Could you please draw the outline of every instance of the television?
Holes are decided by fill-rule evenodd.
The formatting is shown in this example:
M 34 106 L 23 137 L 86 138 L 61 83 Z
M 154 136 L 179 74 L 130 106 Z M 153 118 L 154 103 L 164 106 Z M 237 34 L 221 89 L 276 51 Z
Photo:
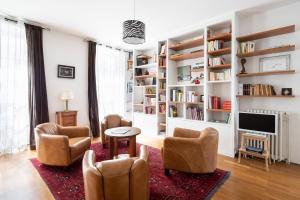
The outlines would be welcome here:
M 238 129 L 239 131 L 243 131 L 251 133 L 264 134 L 268 134 L 277 135 L 278 131 L 278 114 L 259 113 L 247 112 L 239 112 L 239 116 Z

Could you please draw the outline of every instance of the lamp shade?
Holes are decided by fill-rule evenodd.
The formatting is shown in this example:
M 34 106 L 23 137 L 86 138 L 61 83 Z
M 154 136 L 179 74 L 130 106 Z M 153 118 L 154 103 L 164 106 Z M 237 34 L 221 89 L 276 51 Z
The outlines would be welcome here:
M 69 91 L 66 91 L 62 92 L 61 97 L 60 95 L 61 100 L 72 100 L 74 97 L 73 92 L 68 90 Z
M 127 20 L 123 22 L 123 40 L 125 43 L 132 44 L 141 44 L 145 42 L 145 25 L 143 22 L 136 20 Z

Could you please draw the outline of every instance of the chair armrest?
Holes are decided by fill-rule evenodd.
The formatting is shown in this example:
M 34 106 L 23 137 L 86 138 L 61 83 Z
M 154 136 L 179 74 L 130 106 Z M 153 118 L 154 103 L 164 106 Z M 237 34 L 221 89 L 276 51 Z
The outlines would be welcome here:
M 145 160 L 147 162 L 148 162 L 148 158 L 149 154 L 147 146 L 143 145 L 140 146 L 139 158 Z
M 67 136 L 63 135 L 58 135 L 40 134 L 39 137 L 39 141 L 37 151 L 38 155 L 38 159 L 43 163 L 48 164 L 53 164 L 62 165 L 66 166 L 67 165 L 71 162 L 69 146 L 69 141 Z
M 132 124 L 132 121 L 124 119 L 121 119 L 121 126 L 130 126 L 131 128 Z
M 190 138 L 198 138 L 200 136 L 201 132 L 199 131 L 192 130 L 190 129 L 180 128 L 176 128 L 175 127 L 173 136 L 175 137 Z
M 90 132 L 88 127 L 78 127 L 72 126 L 74 127 L 59 127 L 59 134 L 68 136 L 69 138 L 80 137 L 88 137 L 90 136 Z

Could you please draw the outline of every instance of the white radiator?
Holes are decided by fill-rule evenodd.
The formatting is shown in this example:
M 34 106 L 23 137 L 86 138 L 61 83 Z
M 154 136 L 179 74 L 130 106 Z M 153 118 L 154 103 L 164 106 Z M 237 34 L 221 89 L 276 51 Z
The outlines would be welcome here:
M 289 145 L 290 147 L 289 134 L 289 121 L 288 114 L 285 112 L 276 111 L 268 110 L 264 110 L 250 109 L 246 111 L 249 112 L 255 113 L 272 114 L 277 114 L 278 116 L 278 134 L 276 135 L 267 135 L 265 136 L 269 138 L 270 144 L 270 152 L 271 158 L 274 162 L 277 161 L 285 161 L 289 163 L 290 161 L 290 152 Z M 261 143 L 251 143 L 253 144 L 249 144 L 249 145 L 257 147 L 261 147 Z

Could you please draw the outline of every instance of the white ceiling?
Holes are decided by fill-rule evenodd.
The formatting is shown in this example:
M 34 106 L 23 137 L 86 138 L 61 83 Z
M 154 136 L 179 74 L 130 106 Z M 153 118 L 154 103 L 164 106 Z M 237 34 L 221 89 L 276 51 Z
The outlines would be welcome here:
M 0 0 L 0 11 L 7 14 L 41 23 L 53 29 L 69 33 L 86 38 L 91 38 L 96 40 L 116 47 L 129 48 L 134 48 L 135 46 L 125 44 L 122 40 L 122 22 L 133 17 L 133 0 Z M 180 30 L 184 27 L 191 26 L 207 19 L 229 12 L 267 4 L 282 3 L 288 3 L 288 0 L 136 0 L 136 18 L 146 23 L 146 43 L 139 47 L 146 47 L 150 46 L 157 40 L 168 37 L 170 33 Z

